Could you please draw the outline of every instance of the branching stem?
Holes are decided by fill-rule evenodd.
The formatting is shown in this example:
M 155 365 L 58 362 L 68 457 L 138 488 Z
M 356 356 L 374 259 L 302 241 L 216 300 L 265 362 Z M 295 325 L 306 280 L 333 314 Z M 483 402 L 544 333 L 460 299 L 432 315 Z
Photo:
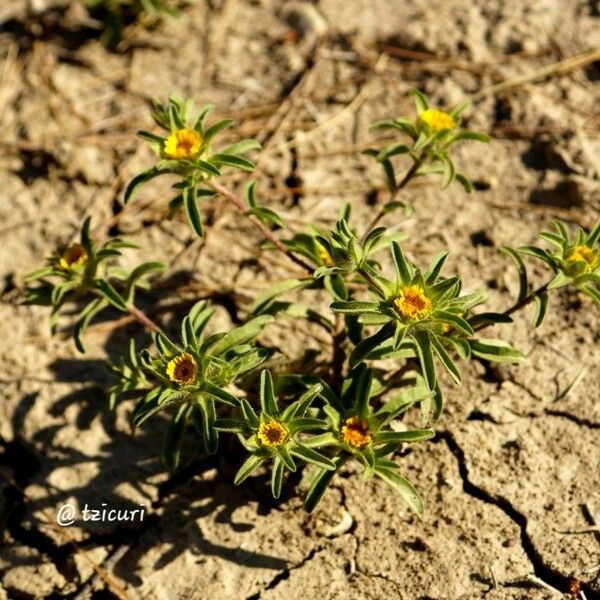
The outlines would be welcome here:
M 128 303 L 127 310 L 132 317 L 133 317 L 140 323 L 149 330 L 155 332 L 162 332 L 162 328 L 151 319 L 142 311 L 133 305 Z
M 389 201 L 393 201 L 400 190 L 404 188 L 413 178 L 422 164 L 425 158 L 424 152 L 414 162 L 410 169 L 405 174 L 401 181 L 396 186 L 395 190 L 391 193 Z M 384 206 L 376 215 L 367 228 L 364 235 L 366 235 L 376 227 L 386 213 Z
M 275 234 L 263 223 L 256 217 L 252 215 L 246 215 L 250 221 L 262 234 L 265 238 L 274 245 L 277 250 L 287 256 L 293 262 L 307 272 L 311 274 L 314 272 L 314 268 L 287 248 Z M 237 208 L 242 214 L 247 214 L 247 208 L 244 202 L 240 197 L 218 182 L 210 179 L 206 184 L 219 194 L 225 198 Z
M 527 306 L 534 301 L 536 297 L 548 291 L 549 281 L 528 294 L 527 296 L 513 305 L 502 313 L 505 316 L 509 316 Z M 481 331 L 495 324 L 491 322 L 487 322 L 475 327 L 475 331 Z

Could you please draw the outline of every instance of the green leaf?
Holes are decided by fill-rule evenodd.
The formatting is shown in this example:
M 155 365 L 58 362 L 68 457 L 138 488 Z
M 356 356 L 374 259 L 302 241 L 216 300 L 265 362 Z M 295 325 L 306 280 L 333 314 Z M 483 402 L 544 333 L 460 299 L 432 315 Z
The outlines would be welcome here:
M 519 287 L 518 302 L 524 301 L 528 294 L 528 280 L 525 266 L 519 254 L 513 249 L 507 246 L 502 246 L 501 250 L 513 260 L 518 270 L 519 282 Z
M 168 427 L 164 437 L 162 455 L 163 461 L 169 470 L 173 470 L 177 468 L 180 458 L 180 450 L 184 434 L 188 416 L 191 408 L 188 404 L 182 404 L 173 417 Z
M 424 401 L 432 396 L 432 391 L 427 389 L 422 385 L 417 385 L 399 393 L 384 404 L 374 415 L 381 424 L 385 424 L 402 413 L 415 403 Z
M 592 286 L 590 285 L 584 285 L 579 288 L 581 292 L 582 292 L 592 299 L 599 310 L 600 308 L 600 291 Z
M 199 210 L 196 197 L 196 188 L 195 184 L 183 189 L 183 200 L 186 212 L 190 225 L 196 234 L 201 238 L 204 237 L 200 211 Z
M 425 380 L 429 389 L 434 391 L 436 383 L 436 374 L 431 345 L 431 338 L 429 332 L 420 330 L 416 330 L 413 335 L 416 343 L 417 354 Z
M 563 287 L 572 283 L 572 278 L 560 270 L 548 285 L 547 288 L 548 290 L 557 289 Z
M 198 131 L 203 132 L 203 123 L 206 117 L 213 109 L 213 105 L 209 104 L 204 104 L 206 105 L 202 106 L 195 120 L 193 128 Z
M 256 140 L 250 139 L 246 139 L 248 140 L 243 140 L 227 147 L 222 151 L 222 154 L 235 155 L 242 154 L 251 150 L 257 150 L 261 149 L 261 144 Z
M 209 381 L 205 380 L 202 385 L 202 391 L 212 397 L 217 399 L 222 402 L 230 406 L 236 407 L 240 407 L 240 399 L 227 392 L 218 386 L 214 384 Z
M 463 174 L 458 172 L 455 173 L 455 178 L 462 186 L 467 193 L 471 193 L 473 189 L 472 183 L 471 183 L 470 179 Z
M 107 306 L 107 304 L 103 299 L 97 298 L 88 304 L 81 313 L 74 327 L 73 336 L 76 347 L 79 352 L 84 353 L 85 351 L 81 338 L 87 326 L 93 317 Z
M 395 173 L 394 168 L 391 162 L 387 158 L 380 161 L 386 176 L 386 183 L 391 194 L 396 193 L 397 186 Z
M 414 89 L 409 92 L 409 94 L 413 99 L 417 113 L 419 114 L 429 108 L 429 104 L 427 99 L 424 94 L 422 94 L 418 89 Z
M 534 327 L 539 327 L 542 323 L 546 313 L 548 301 L 548 294 L 544 292 L 545 293 L 538 294 L 534 296 L 536 307 L 536 311 L 534 319 Z
M 276 448 L 276 451 L 283 461 L 285 465 L 290 471 L 295 472 L 297 468 L 295 463 L 286 446 L 283 445 Z
M 468 336 L 471 336 L 475 333 L 471 326 L 466 320 L 459 316 L 449 312 L 440 310 L 436 310 L 432 315 L 434 319 L 441 321 L 450 325 L 456 330 Z
M 427 285 L 433 285 L 436 281 L 448 257 L 448 251 L 444 251 L 437 254 L 434 258 L 424 274 L 423 275 L 424 280 Z
M 158 332 L 154 334 L 154 341 L 159 351 L 162 355 L 166 357 L 170 357 L 174 355 L 179 354 L 181 351 L 168 337 L 161 333 Z
M 255 470 L 265 461 L 265 457 L 255 455 L 251 455 L 243 464 L 238 471 L 235 477 L 234 481 L 234 485 L 238 485 L 246 479 Z
M 369 402 L 373 380 L 373 374 L 371 369 L 366 368 L 364 364 L 359 367 L 360 371 L 357 380 L 353 404 L 360 419 L 366 419 L 369 414 Z
M 111 284 L 104 280 L 98 280 L 96 283 L 96 288 L 103 297 L 113 306 L 119 310 L 123 312 L 127 312 L 128 310 L 126 302 L 112 286 Z
M 404 144 L 400 143 L 394 143 L 387 146 L 380 151 L 376 157 L 379 162 L 390 157 L 410 152 L 410 148 Z
M 375 473 L 389 485 L 390 485 L 394 490 L 421 519 L 423 512 L 423 502 L 421 497 L 418 492 L 409 481 L 394 470 L 388 468 L 378 467 L 376 463 L 375 468 Z
M 91 217 L 87 216 L 82 225 L 80 238 L 81 244 L 89 254 L 92 254 L 93 249 L 92 244 L 89 233 L 90 227 Z
M 208 350 L 211 355 L 218 355 L 226 352 L 236 346 L 250 342 L 262 331 L 266 324 L 273 322 L 273 317 L 269 315 L 261 315 L 254 318 L 224 335 L 215 343 Z
M 473 354 L 481 358 L 497 362 L 505 362 L 518 363 L 524 358 L 522 353 L 512 347 L 507 343 L 503 341 L 494 339 L 481 338 L 476 340 L 469 340 Z
M 323 496 L 328 486 L 331 482 L 336 471 L 338 469 L 348 460 L 349 456 L 338 456 L 333 459 L 336 470 L 317 469 L 311 481 L 304 503 L 304 506 L 308 513 L 312 513 Z
M 278 455 L 274 460 L 271 479 L 271 491 L 274 498 L 279 498 L 281 493 L 282 483 L 283 478 L 284 464 L 281 458 Z
M 133 197 L 141 185 L 152 179 L 170 171 L 161 169 L 154 167 L 138 175 L 131 180 L 126 189 L 124 196 L 124 204 L 127 204 Z
M 219 154 L 214 154 L 209 159 L 211 163 L 221 165 L 231 166 L 239 169 L 246 172 L 252 172 L 256 166 L 253 162 L 241 157 L 235 155 Z
M 261 408 L 262 412 L 272 417 L 276 417 L 279 413 L 276 402 L 272 377 L 268 370 L 264 370 L 261 372 L 260 383 L 260 394 Z
M 254 216 L 263 222 L 267 223 L 271 223 L 283 228 L 285 227 L 285 223 L 279 214 L 272 210 L 268 208 L 264 207 L 254 207 L 243 214 L 247 215 L 252 215 Z
M 150 273 L 162 271 L 165 267 L 164 263 L 158 262 L 147 262 L 137 266 L 137 267 L 132 270 L 127 280 L 124 293 L 125 297 L 128 301 L 132 301 L 132 294 L 136 282 L 142 277 Z
M 452 160 L 445 154 L 440 158 L 443 166 L 442 182 L 441 185 L 441 189 L 446 189 L 450 184 L 454 180 L 456 172 L 454 164 Z
M 432 333 L 430 337 L 431 344 L 434 351 L 437 355 L 448 373 L 458 385 L 461 383 L 461 377 L 459 371 L 446 351 L 438 339 L 436 335 Z
M 354 348 L 349 358 L 350 366 L 353 367 L 365 358 L 368 354 L 374 350 L 384 342 L 393 336 L 395 331 L 395 326 L 392 322 L 385 325 L 377 332 L 371 336 L 364 339 Z
M 190 165 L 191 167 L 196 169 L 207 173 L 214 176 L 220 176 L 220 171 L 218 167 L 209 162 L 202 160 L 198 160 L 197 162 Z
M 405 258 L 400 245 L 396 242 L 392 242 L 392 255 L 396 270 L 397 278 L 402 285 L 407 285 L 410 283 L 412 276 L 412 270 Z
M 593 248 L 600 239 L 600 218 L 595 224 L 585 239 L 585 242 L 588 247 Z
M 304 288 L 312 283 L 312 278 L 310 279 L 291 279 L 283 280 L 271 286 L 256 298 L 250 309 L 250 314 L 255 315 L 259 314 L 272 303 L 275 298 L 285 293 Z
M 186 316 L 182 321 L 181 330 L 181 335 L 184 347 L 189 348 L 190 346 L 192 350 L 197 352 L 198 350 L 196 339 L 194 331 L 190 317 Z
M 380 303 L 375 302 L 353 301 L 335 301 L 329 307 L 335 312 L 346 314 L 380 314 L 381 310 Z
M 461 140 L 471 140 L 478 141 L 484 143 L 489 143 L 490 137 L 482 132 L 478 132 L 470 130 L 465 129 L 461 130 L 453 136 L 452 141 L 453 142 Z
M 291 446 L 291 454 L 300 458 L 306 462 L 314 464 L 321 468 L 331 470 L 336 470 L 336 465 L 332 460 L 313 449 L 303 445 L 297 441 L 295 441 Z
M 391 443 L 395 444 L 406 443 L 414 443 L 424 441 L 433 438 L 435 435 L 435 431 L 431 429 L 417 429 L 413 430 L 399 432 L 391 431 L 380 432 L 374 435 L 373 440 L 376 443 Z
M 223 431 L 231 433 L 244 433 L 247 429 L 243 420 L 232 418 L 220 418 L 215 420 L 214 426 L 217 431 Z
M 215 454 L 218 447 L 218 433 L 215 427 L 216 415 L 215 407 L 213 399 L 202 396 L 196 403 L 195 407 L 196 427 L 200 426 L 205 449 L 208 454 Z M 199 424 L 198 417 L 201 417 Z
M 231 126 L 236 122 L 232 119 L 225 119 L 216 123 L 209 128 L 204 132 L 204 142 L 208 145 L 211 140 L 218 134 Z

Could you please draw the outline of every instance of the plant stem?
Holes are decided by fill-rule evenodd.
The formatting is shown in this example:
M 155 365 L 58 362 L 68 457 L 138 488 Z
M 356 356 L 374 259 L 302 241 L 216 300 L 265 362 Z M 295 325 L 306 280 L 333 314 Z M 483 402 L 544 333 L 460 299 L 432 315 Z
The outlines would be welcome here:
M 256 217 L 252 215 L 246 215 L 250 221 L 261 232 L 264 237 L 274 245 L 277 250 L 287 256 L 290 260 L 310 274 L 314 273 L 314 268 L 287 248 L 275 234 Z M 246 214 L 247 208 L 243 200 L 237 195 L 216 181 L 210 180 L 205 183 L 230 202 L 241 212 Z
M 133 305 L 128 303 L 127 308 L 129 314 L 145 327 L 151 331 L 156 332 L 162 332 L 162 328 L 151 319 L 142 311 Z
M 502 313 L 505 316 L 509 316 L 527 306 L 538 296 L 548 291 L 549 281 L 530 293 L 524 298 L 513 305 Z M 491 322 L 487 322 L 475 327 L 475 331 L 481 331 L 495 324 Z
M 416 159 L 410 169 L 405 174 L 401 181 L 397 185 L 394 191 L 391 193 L 389 201 L 393 201 L 399 191 L 405 187 L 415 175 L 425 159 L 424 154 L 421 154 L 418 159 Z M 376 215 L 367 228 L 364 235 L 366 235 L 375 228 L 386 213 L 384 206 Z

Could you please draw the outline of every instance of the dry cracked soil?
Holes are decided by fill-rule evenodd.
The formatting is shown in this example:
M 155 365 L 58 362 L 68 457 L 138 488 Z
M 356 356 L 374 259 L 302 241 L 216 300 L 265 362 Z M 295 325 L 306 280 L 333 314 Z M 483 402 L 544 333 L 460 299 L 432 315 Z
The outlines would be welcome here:
M 466 363 L 461 388 L 444 381 L 448 401 L 434 441 L 402 451 L 402 466 L 427 502 L 424 517 L 419 522 L 380 481 L 363 481 L 353 465 L 338 475 L 319 509 L 309 516 L 290 488 L 280 503 L 270 501 L 264 476 L 235 488 L 230 481 L 240 457 L 224 453 L 207 459 L 191 441 L 186 465 L 173 475 L 165 472 L 157 452 L 165 422 L 158 418 L 133 435 L 130 426 L 131 402 L 123 401 L 113 413 L 107 409 L 105 359 L 116 356 L 129 338 L 148 341 L 141 327 L 114 314 L 92 325 L 86 336 L 87 353 L 78 355 L 68 335 L 68 318 L 50 338 L 45 308 L 22 306 L 25 273 L 39 266 L 56 245 L 70 241 L 85 215 L 91 215 L 96 236 L 120 234 L 143 246 L 142 258 L 169 264 L 155 295 L 143 296 L 147 310 L 163 307 L 158 318 L 175 331 L 179 304 L 210 296 L 217 307 L 216 327 L 229 327 L 272 280 L 297 275 L 294 266 L 260 247 L 260 236 L 224 203 L 203 203 L 208 235 L 201 242 L 191 235 L 183 217 L 164 221 L 169 182 L 149 185 L 125 212 L 120 202 L 126 181 L 153 159 L 134 132 L 151 126 L 147 99 L 175 94 L 215 104 L 216 112 L 239 122 L 233 135 L 258 137 L 263 143 L 256 175 L 263 203 L 280 211 L 295 231 L 309 222 L 330 225 L 344 201 L 352 203 L 354 223 L 366 223 L 385 197 L 382 175 L 362 152 L 375 137 L 368 127 L 374 119 L 411 113 L 407 92 L 417 86 L 443 107 L 468 99 L 467 125 L 493 136 L 489 146 L 466 144 L 456 149 L 456 162 L 476 183 L 470 196 L 457 185 L 442 193 L 434 180 L 420 181 L 403 190 L 403 199 L 418 208 L 409 219 L 388 216 L 385 222 L 406 232 L 405 251 L 421 264 L 448 247 L 450 269 L 464 278 L 466 290 L 485 289 L 492 309 L 510 306 L 516 293 L 515 272 L 498 248 L 529 243 L 556 218 L 588 228 L 598 217 L 600 206 L 600 55 L 571 64 L 567 59 L 600 48 L 600 4 L 594 0 L 317 0 L 311 3 L 274 0 L 197 1 L 183 6 L 179 16 L 148 28 L 131 27 L 117 52 L 106 51 L 97 41 L 97 31 L 78 4 L 59 0 L 6 0 L 0 4 L 0 386 L 0 512 L 4 539 L 0 551 L 0 598 L 294 600 L 314 598 L 367 600 L 600 598 L 600 319 L 590 302 L 570 291 L 553 294 L 547 321 L 534 330 L 528 308 L 497 333 L 523 351 L 527 359 L 519 367 Z M 288 320 L 267 331 L 262 341 L 299 364 L 332 343 L 327 335 Z M 125 524 L 82 522 L 60 529 L 55 514 L 66 502 L 81 507 L 146 508 L 144 520 Z M 127 251 L 124 266 L 140 261 L 140 251 Z M 226 183 L 240 190 L 245 178 L 233 176 Z M 577 579 L 583 594 L 566 594 Z M 532 278 L 541 282 L 546 274 L 535 266 Z M 326 311 L 325 296 L 310 299 Z

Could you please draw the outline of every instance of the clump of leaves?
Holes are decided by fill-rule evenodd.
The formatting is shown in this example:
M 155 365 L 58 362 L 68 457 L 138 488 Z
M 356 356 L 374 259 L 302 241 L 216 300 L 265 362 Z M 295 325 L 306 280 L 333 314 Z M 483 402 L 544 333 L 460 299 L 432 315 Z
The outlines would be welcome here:
M 56 252 L 48 258 L 46 266 L 30 273 L 25 277 L 27 292 L 25 300 L 27 304 L 48 306 L 52 308 L 50 321 L 51 333 L 55 333 L 61 308 L 67 303 L 83 304 L 73 330 L 73 337 L 79 351 L 84 352 L 82 335 L 90 322 L 97 314 L 110 306 L 122 312 L 129 312 L 133 306 L 136 290 L 140 288 L 150 288 L 146 276 L 161 271 L 165 266 L 159 262 L 145 262 L 128 273 L 114 264 L 114 259 L 120 256 L 123 248 L 137 248 L 136 245 L 119 238 L 112 238 L 102 244 L 95 243 L 89 236 L 90 219 L 86 218 L 81 228 L 80 241 L 58 248 Z
M 154 23 L 164 16 L 173 16 L 177 14 L 176 8 L 177 2 L 173 0 L 83 0 L 84 5 L 87 9 L 91 17 L 99 21 L 102 25 L 101 42 L 108 48 L 114 50 L 123 38 L 126 27 L 135 23 L 149 25 Z
M 413 90 L 411 94 L 415 103 L 416 119 L 401 116 L 394 119 L 384 119 L 374 123 L 371 128 L 377 131 L 386 130 L 397 131 L 409 140 L 393 142 L 380 149 L 369 149 L 364 153 L 373 157 L 383 168 L 389 190 L 394 194 L 407 184 L 412 178 L 438 173 L 441 177 L 441 186 L 444 190 L 456 179 L 469 193 L 473 187 L 468 177 L 457 171 L 451 156 L 452 145 L 461 140 L 471 140 L 488 143 L 490 139 L 486 134 L 461 128 L 461 117 L 468 104 L 462 103 L 446 111 L 431 106 L 427 98 L 417 90 Z M 400 180 L 397 178 L 392 158 L 401 155 L 407 155 L 413 160 L 412 166 Z
M 145 263 L 126 274 L 111 262 L 127 244 L 115 238 L 98 245 L 89 239 L 89 220 L 83 224 L 81 242 L 59 250 L 44 268 L 29 276 L 28 302 L 51 305 L 53 324 L 62 305 L 86 302 L 77 322 L 75 340 L 81 351 L 80 333 L 93 316 L 110 305 L 131 315 L 152 332 L 152 345 L 138 352 L 133 342 L 122 358 L 108 367 L 116 379 L 110 390 L 111 406 L 128 397 L 138 399 L 132 419 L 136 428 L 159 412 L 170 413 L 163 449 L 164 464 L 175 469 L 181 461 L 182 440 L 190 424 L 201 438 L 206 453 L 217 452 L 220 433 L 234 434 L 239 442 L 239 470 L 234 481 L 239 484 L 258 469 L 270 468 L 272 496 L 279 498 L 286 473 L 311 468 L 305 507 L 312 512 L 337 472 L 350 460 L 361 463 L 365 478 L 380 477 L 420 516 L 424 504 L 412 483 L 406 478 L 398 452 L 402 444 L 428 441 L 443 410 L 443 384 L 438 375 L 440 365 L 457 385 L 462 381 L 457 361 L 476 360 L 519 362 L 524 356 L 501 339 L 482 337 L 480 332 L 496 324 L 511 324 L 513 314 L 531 302 L 537 302 L 536 326 L 543 320 L 550 291 L 568 284 L 600 304 L 600 222 L 588 233 L 580 229 L 572 239 L 563 223 L 556 223 L 556 232 L 539 234 L 553 249 L 531 246 L 505 250 L 517 264 L 520 287 L 518 300 L 503 312 L 481 310 L 486 298 L 480 291 L 464 293 L 461 278 L 447 272 L 448 253 L 444 249 L 423 269 L 403 250 L 404 232 L 377 225 L 388 212 L 404 206 L 395 196 L 416 177 L 442 175 L 443 189 L 456 178 L 468 190 L 468 178 L 456 172 L 451 154 L 456 141 L 489 141 L 486 135 L 460 128 L 464 104 L 445 112 L 431 107 L 423 95 L 414 91 L 417 119 L 400 118 L 376 122 L 375 128 L 397 131 L 409 139 L 369 152 L 384 167 L 391 197 L 361 234 L 352 223 L 350 205 L 343 208 L 337 221 L 329 229 L 310 224 L 306 233 L 291 233 L 275 210 L 259 205 L 255 183 L 248 181 L 242 198 L 218 181 L 225 166 L 251 172 L 254 164 L 242 155 L 260 147 L 254 140 L 243 140 L 216 150 L 212 146 L 218 135 L 234 123 L 227 118 L 205 127 L 209 105 L 194 114 L 192 104 L 171 98 L 166 104 L 154 103 L 153 119 L 164 134 L 140 132 L 158 157 L 155 165 L 132 180 L 124 196 L 127 203 L 141 185 L 166 173 L 176 178 L 170 214 L 183 206 L 195 233 L 204 234 L 197 200 L 219 193 L 265 236 L 265 249 L 283 254 L 297 272 L 258 294 L 239 324 L 227 331 L 207 334 L 213 309 L 205 300 L 198 303 L 182 318 L 180 336 L 170 336 L 135 305 L 135 289 L 147 283 L 143 276 L 160 269 L 160 263 Z M 276 362 L 276 353 L 259 342 L 265 328 L 289 316 L 316 324 L 331 337 L 332 352 L 324 346 L 315 366 L 278 358 L 278 376 L 274 382 L 269 371 Z M 550 268 L 551 280 L 531 292 L 522 256 L 534 256 Z M 330 313 L 285 297 L 300 291 L 328 295 Z M 413 163 L 398 181 L 392 158 L 406 154 Z M 418 409 L 421 428 L 408 429 L 403 418 L 411 409 Z M 393 270 L 381 265 L 384 250 L 390 254 Z
M 202 219 L 197 203 L 199 198 L 216 195 L 213 189 L 201 186 L 210 182 L 211 178 L 220 176 L 222 167 L 231 167 L 244 171 L 252 171 L 255 164 L 242 156 L 248 151 L 260 148 L 260 144 L 254 140 L 243 140 L 227 146 L 214 153 L 212 149 L 212 144 L 217 135 L 235 124 L 232 119 L 223 119 L 206 128 L 203 123 L 213 108 L 210 104 L 203 106 L 192 118 L 190 114 L 193 106 L 190 101 L 184 102 L 171 97 L 166 105 L 155 101 L 152 116 L 156 124 L 167 133 L 165 137 L 146 131 L 140 131 L 139 135 L 147 141 L 158 158 L 156 165 L 135 177 L 127 187 L 124 199 L 126 203 L 130 201 L 140 185 L 162 175 L 169 174 L 176 175 L 179 180 L 172 186 L 178 193 L 169 203 L 169 212 L 171 216 L 183 205 L 190 224 L 198 236 L 203 237 Z M 247 194 L 251 210 L 254 197 L 252 187 Z

